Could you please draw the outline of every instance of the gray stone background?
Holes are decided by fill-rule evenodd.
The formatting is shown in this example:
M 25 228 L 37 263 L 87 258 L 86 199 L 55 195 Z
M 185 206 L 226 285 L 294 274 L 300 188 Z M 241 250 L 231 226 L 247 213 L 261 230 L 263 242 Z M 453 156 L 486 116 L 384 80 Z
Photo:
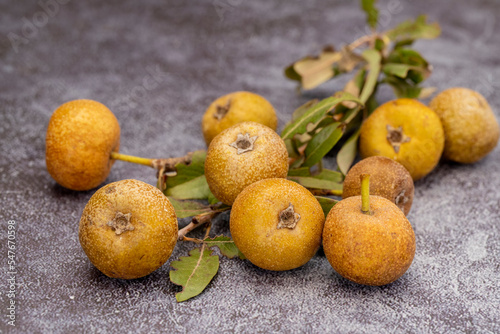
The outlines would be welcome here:
M 162 268 L 142 279 L 127 281 L 107 278 L 91 265 L 79 245 L 77 231 L 81 212 L 94 191 L 73 192 L 56 185 L 46 171 L 44 156 L 45 130 L 52 111 L 66 101 L 79 98 L 91 98 L 110 106 L 121 124 L 121 152 L 147 157 L 174 157 L 205 146 L 200 131 L 201 114 L 214 98 L 235 90 L 251 90 L 268 98 L 278 111 L 280 130 L 296 107 L 314 97 L 323 98 L 343 87 L 345 79 L 336 80 L 301 96 L 295 94 L 295 84 L 283 78 L 283 67 L 302 56 L 318 52 L 324 44 L 342 45 L 353 40 L 364 32 L 364 15 L 355 1 L 254 1 L 230 0 L 204 1 L 89 1 L 53 0 L 31 1 L 1 0 L 0 5 L 0 194 L 1 198 L 0 217 L 0 333 L 208 332 L 407 333 L 500 333 L 500 208 L 499 147 L 481 162 L 466 166 L 442 162 L 435 171 L 416 184 L 415 200 L 409 218 L 416 232 L 417 248 L 415 259 L 408 272 L 395 283 L 382 287 L 363 287 L 346 281 L 334 272 L 321 252 L 303 267 L 287 272 L 267 272 L 245 261 L 222 258 L 219 272 L 203 294 L 182 304 L 175 301 L 175 293 L 180 290 L 167 279 L 171 260 L 187 254 L 192 244 L 179 242 L 172 257 Z M 500 108 L 500 34 L 500 1 L 436 1 L 380 0 L 382 29 L 425 12 L 440 23 L 444 32 L 438 40 L 417 42 L 416 47 L 435 66 L 428 84 L 441 90 L 458 85 L 478 90 L 487 98 L 499 119 Z M 8 304 L 7 230 L 9 220 L 16 221 L 16 327 L 7 326 Z M 154 172 L 147 168 L 117 161 L 107 181 L 133 178 L 155 184 Z M 228 215 L 223 215 L 215 222 L 212 234 L 228 233 Z M 378 95 L 381 102 L 394 98 L 391 91 L 383 88 Z

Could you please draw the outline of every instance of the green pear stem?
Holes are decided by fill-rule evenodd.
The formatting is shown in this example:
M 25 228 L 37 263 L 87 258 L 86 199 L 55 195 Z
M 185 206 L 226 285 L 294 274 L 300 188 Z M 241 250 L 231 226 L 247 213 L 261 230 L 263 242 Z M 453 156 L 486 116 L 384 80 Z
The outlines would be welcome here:
M 143 158 L 124 154 L 117 152 L 111 152 L 111 159 L 124 161 L 137 164 L 145 165 L 151 167 L 153 167 L 153 161 L 154 159 Z
M 370 215 L 371 214 L 370 207 L 370 198 L 369 183 L 370 175 L 368 174 L 361 174 L 360 179 L 361 177 L 361 198 L 362 204 L 361 209 L 362 213 Z
M 179 157 L 160 159 L 153 159 L 137 157 L 116 152 L 111 152 L 110 158 L 115 160 L 119 160 L 151 167 L 162 173 L 175 172 L 176 168 L 175 166 L 179 163 L 187 164 L 191 163 L 193 152 L 188 152 L 185 156 Z

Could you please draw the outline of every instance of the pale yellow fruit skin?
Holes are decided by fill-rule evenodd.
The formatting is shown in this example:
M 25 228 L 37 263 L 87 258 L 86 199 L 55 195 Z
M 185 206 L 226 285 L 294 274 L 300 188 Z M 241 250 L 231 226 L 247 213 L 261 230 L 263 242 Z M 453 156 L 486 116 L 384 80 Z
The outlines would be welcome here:
M 238 123 L 246 121 L 253 121 L 267 126 L 276 131 L 278 122 L 275 110 L 269 101 L 257 94 L 245 91 L 238 91 L 220 97 L 210 104 L 202 118 L 202 130 L 205 141 L 208 147 L 215 136 L 224 130 Z M 225 106 L 229 100 L 231 101 L 228 113 L 219 121 L 214 115 L 218 106 Z
M 255 183 L 245 188 L 235 201 L 231 211 L 230 220 L 230 231 L 235 244 L 250 262 L 259 267 L 267 270 L 280 271 L 293 269 L 301 266 L 308 262 L 317 251 L 321 243 L 321 237 L 325 218 L 321 206 L 314 196 L 304 187 L 292 181 L 284 179 L 266 179 Z M 290 203 L 294 206 L 294 210 L 301 217 L 294 229 L 284 228 L 277 229 L 280 212 L 287 208 Z
M 243 122 L 225 130 L 215 137 L 208 149 L 205 164 L 205 176 L 210 189 L 216 198 L 226 204 L 231 205 L 242 190 L 249 185 L 262 179 L 271 178 L 286 178 L 288 171 L 288 153 L 284 142 L 278 134 L 270 128 L 261 124 L 253 122 Z M 230 144 L 236 141 L 238 134 L 245 135 L 248 132 L 251 137 L 257 136 L 253 150 L 239 154 Z
M 92 189 L 100 185 L 107 178 L 114 160 L 110 159 L 111 152 L 118 152 L 120 140 L 120 126 L 114 114 L 105 106 L 98 102 L 90 100 L 73 100 L 62 105 L 54 111 L 49 122 L 46 135 L 46 160 L 47 170 L 56 182 L 66 188 L 80 191 Z
M 361 212 L 361 196 L 355 196 L 344 199 L 335 205 L 327 216 L 323 232 L 323 249 L 328 260 L 334 269 L 343 277 L 360 284 L 378 286 L 388 284 L 396 280 L 404 274 L 412 263 L 415 252 L 415 235 L 410 223 L 400 209 L 390 201 L 378 196 L 370 196 L 371 216 Z
M 399 163 L 386 157 L 380 156 L 372 156 L 364 159 L 360 161 L 351 168 L 344 179 L 342 196 L 344 199 L 349 197 L 361 195 L 361 174 L 370 174 L 369 184 L 370 194 L 386 198 L 397 205 L 407 216 L 410 211 L 412 205 L 414 194 L 414 182 L 408 170 Z
M 410 99 L 397 99 L 386 103 L 378 107 L 364 122 L 361 128 L 359 148 L 361 157 L 364 158 L 372 156 L 384 156 L 392 159 L 400 163 L 408 170 L 414 181 L 424 177 L 436 167 L 442 154 L 444 146 L 444 134 L 440 119 L 433 110 L 416 100 Z M 410 137 L 410 141 L 402 144 L 397 154 L 387 138 L 387 125 L 397 128 L 401 126 L 405 134 Z
M 173 207 L 166 196 L 157 188 L 138 180 L 128 179 L 109 184 L 101 188 L 91 197 L 82 214 L 79 227 L 79 239 L 82 247 L 91 262 L 103 273 L 111 278 L 133 279 L 145 276 L 156 270 L 168 260 L 176 244 L 178 229 L 176 215 Z M 134 229 L 117 235 L 107 223 L 115 218 L 116 212 L 132 215 L 130 221 Z
M 473 163 L 478 161 L 483 158 L 495 148 L 498 142 L 500 133 L 498 121 L 485 98 L 479 93 L 469 89 L 463 88 L 450 88 L 440 93 L 431 101 L 430 106 L 439 116 L 443 125 L 445 136 L 444 158 L 461 163 Z

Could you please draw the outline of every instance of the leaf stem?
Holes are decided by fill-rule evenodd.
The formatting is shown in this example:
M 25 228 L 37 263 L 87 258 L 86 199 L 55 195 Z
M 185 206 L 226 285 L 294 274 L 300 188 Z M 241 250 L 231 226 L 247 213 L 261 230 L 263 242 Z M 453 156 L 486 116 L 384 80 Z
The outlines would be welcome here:
M 363 214 L 367 214 L 371 216 L 370 203 L 369 182 L 370 176 L 369 174 L 361 174 L 360 179 L 361 177 L 361 199 L 362 203 L 361 210 Z
M 218 210 L 220 211 L 212 211 L 195 216 L 190 223 L 180 230 L 178 232 L 178 240 L 185 240 L 185 236 L 190 232 L 200 226 L 204 224 L 210 223 L 213 218 L 222 211 Z M 191 238 L 187 238 L 189 239 L 186 241 L 191 241 L 193 240 L 188 240 Z

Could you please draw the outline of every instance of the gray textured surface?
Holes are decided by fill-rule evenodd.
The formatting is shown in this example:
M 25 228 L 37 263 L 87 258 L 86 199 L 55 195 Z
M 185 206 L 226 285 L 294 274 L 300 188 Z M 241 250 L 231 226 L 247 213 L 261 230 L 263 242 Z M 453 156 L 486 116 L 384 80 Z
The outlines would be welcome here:
M 342 80 L 331 82 L 304 96 L 294 95 L 295 85 L 282 76 L 283 67 L 304 54 L 317 52 L 324 43 L 342 44 L 353 40 L 362 31 L 364 16 L 350 1 L 228 1 L 111 1 L 68 1 L 44 20 L 42 7 L 35 1 L 0 1 L 0 187 L 1 191 L 0 226 L 0 332 L 30 333 L 109 332 L 253 332 L 428 333 L 500 333 L 500 191 L 500 147 L 480 163 L 468 166 L 443 163 L 430 175 L 416 184 L 416 197 L 409 218 L 416 232 L 417 248 L 414 264 L 399 281 L 384 287 L 363 287 L 348 282 L 335 274 L 322 253 L 300 269 L 278 273 L 262 271 L 245 261 L 222 259 L 219 273 L 203 294 L 187 302 L 176 304 L 174 296 L 179 289 L 168 281 L 169 262 L 146 278 L 130 281 L 108 279 L 92 266 L 79 246 L 77 234 L 79 216 L 93 191 L 77 193 L 57 187 L 44 168 L 44 134 L 51 112 L 63 102 L 78 98 L 91 98 L 110 106 L 122 125 L 122 152 L 149 157 L 181 156 L 188 151 L 205 147 L 198 126 L 205 107 L 216 97 L 234 90 L 250 90 L 266 96 L 278 110 L 281 129 L 293 109 L 312 97 L 324 97 L 342 87 Z M 392 2 L 400 5 L 401 13 L 382 16 L 385 27 L 424 12 L 444 27 L 441 39 L 416 44 L 436 69 L 428 84 L 443 89 L 457 85 L 477 89 L 487 98 L 499 118 L 500 104 L 499 27 L 500 5 L 499 1 L 380 1 L 380 8 L 387 10 Z M 7 325 L 7 220 L 17 221 L 16 328 Z M 145 167 L 116 162 L 107 183 L 129 177 L 155 183 L 153 172 Z M 227 214 L 216 222 L 213 233 L 228 233 Z M 172 258 L 185 255 L 192 244 L 179 243 Z M 15 49 L 7 36 L 10 32 L 25 38 Z M 392 98 L 390 90 L 381 90 L 380 101 Z M 143 84 L 153 76 L 158 85 Z M 40 26 L 30 32 L 27 22 Z

